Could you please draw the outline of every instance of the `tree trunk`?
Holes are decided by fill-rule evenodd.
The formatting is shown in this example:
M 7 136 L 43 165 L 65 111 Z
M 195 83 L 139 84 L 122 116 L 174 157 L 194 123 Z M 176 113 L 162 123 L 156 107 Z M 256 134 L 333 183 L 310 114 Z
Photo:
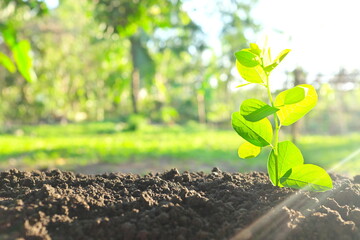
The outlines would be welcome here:
M 138 57 L 136 53 L 136 49 L 140 47 L 140 43 L 138 39 L 136 37 L 132 37 L 130 38 L 131 48 L 131 52 L 132 66 L 131 85 L 131 96 L 133 112 L 135 114 L 139 113 L 138 112 L 138 101 L 139 97 L 140 79 L 140 72 L 137 62 L 138 64 Z
M 296 144 L 298 140 L 299 137 L 302 124 L 302 119 L 300 119 L 300 120 L 291 125 L 291 129 L 290 130 L 291 132 L 292 142 Z M 294 81 L 294 87 L 300 84 L 302 84 L 306 83 L 306 77 L 304 72 L 301 68 L 297 68 L 293 71 Z
M 198 109 L 198 113 L 199 123 L 201 124 L 205 124 L 206 122 L 206 115 L 205 102 L 205 98 L 203 93 L 201 92 L 197 92 L 197 97 Z
M 139 92 L 140 78 L 140 74 L 138 69 L 136 68 L 134 68 L 132 72 L 131 85 L 131 95 L 132 101 L 133 113 L 136 114 L 138 113 L 138 100 Z

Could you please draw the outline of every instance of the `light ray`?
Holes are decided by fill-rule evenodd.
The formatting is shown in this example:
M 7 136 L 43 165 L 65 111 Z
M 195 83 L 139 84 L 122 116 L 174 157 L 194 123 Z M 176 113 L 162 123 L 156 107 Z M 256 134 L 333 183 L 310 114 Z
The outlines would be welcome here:
M 306 188 L 295 192 L 283 201 L 274 207 L 269 211 L 251 224 L 236 234 L 231 240 L 241 240 L 254 239 L 254 234 L 256 237 L 256 239 L 284 239 L 286 236 L 292 229 L 291 227 L 284 225 L 284 223 L 289 223 L 290 213 L 290 209 L 294 209 L 302 213 L 304 218 L 310 215 L 312 211 L 306 211 L 306 209 L 313 209 L 318 207 L 331 195 L 340 190 L 331 190 L 320 194 L 317 197 L 318 200 L 309 201 L 309 198 L 305 197 L 301 194 Z M 344 158 L 338 163 L 329 169 L 328 171 L 332 172 L 337 169 L 341 166 L 350 161 L 360 154 L 360 148 L 359 148 Z M 292 227 L 296 228 L 296 224 Z
M 295 209 L 300 212 L 305 213 L 302 217 L 306 217 L 312 212 L 304 210 L 308 209 L 312 209 L 320 206 L 334 191 L 329 191 L 321 194 L 319 201 L 314 200 L 314 201 L 309 203 L 309 199 L 300 194 L 302 190 L 291 195 L 264 215 L 257 219 L 257 220 L 234 236 L 231 240 L 241 240 L 254 239 L 254 234 L 256 237 L 256 239 L 284 239 L 285 237 L 292 229 L 283 223 L 288 223 L 290 216 L 286 212 L 290 209 Z
M 351 153 L 351 154 L 344 158 L 336 164 L 329 169 L 328 171 L 331 172 L 335 172 L 333 171 L 337 169 L 346 163 L 353 159 L 360 154 L 360 148 L 355 151 Z

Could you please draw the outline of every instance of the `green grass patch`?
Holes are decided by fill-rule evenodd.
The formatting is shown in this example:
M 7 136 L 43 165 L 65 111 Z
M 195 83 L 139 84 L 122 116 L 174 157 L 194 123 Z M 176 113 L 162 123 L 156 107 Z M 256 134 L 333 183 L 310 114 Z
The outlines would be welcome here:
M 103 122 L 101 123 L 93 123 L 57 125 L 25 126 L 0 135 L 0 167 L 5 168 L 10 164 L 14 165 L 29 166 L 28 168 L 66 165 L 67 166 L 100 163 L 116 163 L 148 161 L 154 163 L 166 160 L 178 165 L 205 164 L 215 166 L 228 165 L 239 171 L 260 170 L 266 170 L 266 161 L 269 150 L 265 150 L 256 158 L 244 161 L 237 157 L 237 148 L 242 142 L 241 138 L 232 130 L 222 130 L 193 127 L 162 127 L 152 126 L 138 132 L 123 132 L 118 124 L 111 122 Z M 314 163 L 328 169 L 357 150 L 360 146 L 360 134 L 345 136 L 305 136 L 300 139 L 299 146 L 303 153 L 306 162 Z M 341 166 L 338 171 L 348 173 L 360 173 L 360 155 L 351 160 Z

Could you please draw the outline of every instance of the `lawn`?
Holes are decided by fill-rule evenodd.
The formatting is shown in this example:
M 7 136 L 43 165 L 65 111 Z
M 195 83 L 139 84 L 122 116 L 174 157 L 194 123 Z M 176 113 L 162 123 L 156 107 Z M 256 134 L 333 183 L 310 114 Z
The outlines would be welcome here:
M 76 166 L 81 165 L 94 164 L 145 163 L 149 166 L 154 165 L 173 166 L 182 169 L 198 169 L 204 167 L 218 166 L 227 170 L 241 171 L 258 170 L 265 170 L 268 149 L 263 150 L 258 158 L 244 160 L 237 158 L 237 148 L 242 142 L 241 138 L 231 129 L 227 130 L 207 129 L 203 127 L 182 127 L 176 126 L 168 127 L 152 126 L 138 132 L 123 132 L 117 123 L 109 122 L 78 124 L 27 126 L 17 128 L 0 134 L 0 168 L 5 169 L 11 167 L 17 167 L 25 169 L 52 167 L 59 167 L 65 169 L 72 169 Z M 317 164 L 325 168 L 329 169 L 358 149 L 360 145 L 360 133 L 346 136 L 303 136 L 298 144 L 302 151 L 306 162 Z M 354 174 L 360 172 L 360 153 L 338 168 L 338 172 Z

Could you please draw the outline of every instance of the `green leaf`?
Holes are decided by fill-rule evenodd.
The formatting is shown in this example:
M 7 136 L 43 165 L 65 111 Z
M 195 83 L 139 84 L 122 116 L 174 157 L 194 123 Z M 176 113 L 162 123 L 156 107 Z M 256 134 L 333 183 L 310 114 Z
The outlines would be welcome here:
M 247 49 L 244 49 L 235 53 L 235 56 L 237 60 L 242 65 L 246 67 L 250 67 L 251 68 L 256 66 L 260 64 L 260 58 L 255 54 L 251 52 Z
M 260 56 L 262 51 L 261 50 L 257 44 L 255 43 L 250 43 L 250 51 L 258 56 Z
M 282 50 L 274 61 L 274 63 L 275 63 L 279 64 L 287 55 L 291 50 L 292 49 L 285 49 L 283 50 Z
M 304 162 L 304 160 L 300 150 L 291 142 L 289 141 L 285 141 L 278 143 L 278 150 L 277 148 L 278 154 L 277 158 L 278 164 L 278 178 L 279 178 L 285 174 L 289 169 L 298 165 L 302 165 Z M 273 149 L 270 154 L 268 160 L 267 165 L 269 177 L 271 181 L 275 186 L 276 183 L 276 164 L 275 159 L 276 161 L 276 156 L 274 150 L 275 149 Z M 283 185 L 279 184 L 281 188 L 281 186 Z
M 280 53 L 270 65 L 264 65 L 266 66 L 265 69 L 267 72 L 270 72 L 280 64 L 280 63 L 287 55 L 291 50 L 290 49 L 286 49 L 280 52 Z
M 253 158 L 259 155 L 261 148 L 252 144 L 248 142 L 246 142 L 241 145 L 240 146 L 238 150 L 238 155 L 239 157 L 244 159 Z
M 297 103 L 301 101 L 305 98 L 305 89 L 301 87 L 296 87 L 289 89 L 289 90 L 286 95 L 284 100 L 284 104 L 287 105 Z
M 304 165 L 299 165 L 292 168 L 287 171 L 280 179 L 280 183 L 284 186 L 299 189 L 304 189 L 317 192 L 321 192 L 329 190 L 333 188 L 332 181 L 331 177 L 328 174 L 324 169 L 318 166 L 310 164 L 302 164 Z
M 5 54 L 0 52 L 0 64 L 4 66 L 8 71 L 12 73 L 16 72 L 16 68 L 14 64 L 10 58 L 6 55 Z
M 249 121 L 254 122 L 258 121 L 278 111 L 279 109 L 270 106 L 264 102 L 256 99 L 246 99 L 242 104 L 240 108 L 240 113 L 245 119 Z
M 36 75 L 32 67 L 32 64 L 33 60 L 31 54 L 30 55 L 31 49 L 30 44 L 28 41 L 24 40 L 19 42 L 12 48 L 14 59 L 19 71 L 24 78 L 29 82 L 34 82 L 32 81 L 36 80 Z
M 268 38 L 266 35 L 266 38 L 264 40 L 262 52 L 262 55 L 263 65 L 266 66 L 270 65 L 272 62 L 271 51 L 268 45 Z
M 242 78 L 247 81 L 253 83 L 265 83 L 266 81 L 267 76 L 264 70 L 261 65 L 258 65 L 254 67 L 247 67 L 239 63 L 239 61 L 236 61 L 236 67 Z
M 5 25 L 5 28 L 1 29 L 2 36 L 6 44 L 9 48 L 11 48 L 15 45 L 17 41 L 16 36 L 16 32 L 13 27 L 9 26 L 10 25 Z
M 232 125 L 234 129 L 242 138 L 256 146 L 263 147 L 269 145 L 272 141 L 273 134 L 272 127 L 270 121 L 266 118 L 263 119 L 257 122 L 252 122 L 248 121 L 238 112 L 234 112 L 232 115 Z
M 246 84 L 241 84 L 235 87 L 238 88 L 252 84 L 250 83 L 244 83 Z
M 313 86 L 307 84 L 303 84 L 295 87 L 296 89 L 300 87 L 304 89 L 305 97 L 301 101 L 291 104 L 286 105 L 285 100 L 288 94 L 294 90 L 290 89 L 282 92 L 276 97 L 275 102 L 275 107 L 281 109 L 276 113 L 279 118 L 282 125 L 287 126 L 292 124 L 297 121 L 301 118 L 306 114 L 316 105 L 318 97 L 316 91 Z

